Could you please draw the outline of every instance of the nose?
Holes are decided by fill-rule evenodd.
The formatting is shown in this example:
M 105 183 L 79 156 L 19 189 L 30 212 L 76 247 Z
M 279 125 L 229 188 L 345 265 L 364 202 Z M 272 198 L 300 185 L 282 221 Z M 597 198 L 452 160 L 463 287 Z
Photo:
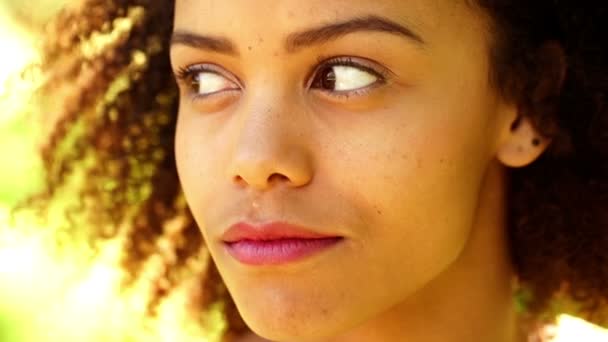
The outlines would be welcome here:
M 228 173 L 234 183 L 244 187 L 249 187 L 259 190 L 266 190 L 279 184 L 284 184 L 291 187 L 298 187 L 309 183 L 313 174 L 310 151 L 309 152 L 306 136 L 302 125 L 290 115 L 286 109 L 276 107 L 263 110 L 251 111 L 243 117 L 235 135 L 234 143 Z

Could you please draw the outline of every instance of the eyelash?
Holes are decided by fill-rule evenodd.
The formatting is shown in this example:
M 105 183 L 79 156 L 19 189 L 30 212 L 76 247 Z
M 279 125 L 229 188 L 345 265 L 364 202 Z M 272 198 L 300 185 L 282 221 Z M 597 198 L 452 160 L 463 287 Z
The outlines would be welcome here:
M 198 73 L 205 72 L 216 74 L 224 77 L 222 72 L 220 72 L 214 68 L 206 64 L 195 64 L 185 67 L 180 67 L 175 74 L 177 81 L 187 87 L 191 87 L 194 78 Z M 207 94 L 201 94 L 191 89 L 189 89 L 190 91 L 188 95 L 192 96 L 193 100 L 200 100 L 209 97 L 224 91 L 220 91 Z
M 329 91 L 318 89 L 314 89 L 329 94 L 329 96 L 340 98 L 348 98 L 353 95 L 358 96 L 369 93 L 374 87 L 387 83 L 392 74 L 387 68 L 381 67 L 374 68 L 356 61 L 356 59 L 363 59 L 361 58 L 355 58 L 348 56 L 344 56 L 328 58 L 321 55 L 317 60 L 317 64 L 307 78 L 310 79 L 309 83 L 309 87 L 315 79 L 310 77 L 312 76 L 316 77 L 320 71 L 327 67 L 340 66 L 348 66 L 357 68 L 371 74 L 377 78 L 377 81 L 373 84 L 364 88 L 347 91 Z
M 385 84 L 390 78 L 392 74 L 388 69 L 382 67 L 374 68 L 355 61 L 355 58 L 347 56 L 328 58 L 320 56 L 316 65 L 309 74 L 307 78 L 308 87 L 310 87 L 314 81 L 314 77 L 322 70 L 327 67 L 340 66 L 347 66 L 354 67 L 369 73 L 376 77 L 377 81 L 373 84 L 364 88 L 347 91 L 331 91 L 319 89 L 314 89 L 326 93 L 330 96 L 341 98 L 348 98 L 353 95 L 363 95 L 367 93 L 373 88 L 379 85 Z M 224 77 L 223 74 L 214 68 L 204 64 L 196 64 L 185 67 L 180 67 L 175 74 L 176 80 L 188 87 L 192 87 L 192 81 L 197 74 L 203 72 L 213 73 Z M 207 94 L 199 94 L 195 91 L 191 91 L 190 94 L 194 100 L 200 100 L 225 91 L 220 91 Z

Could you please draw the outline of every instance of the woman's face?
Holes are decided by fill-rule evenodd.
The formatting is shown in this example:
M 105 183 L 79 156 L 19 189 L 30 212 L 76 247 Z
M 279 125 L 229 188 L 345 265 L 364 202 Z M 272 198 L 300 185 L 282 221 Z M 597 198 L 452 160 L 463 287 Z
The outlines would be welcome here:
M 297 336 L 315 337 L 332 336 L 370 319 L 407 299 L 448 269 L 462 253 L 475 222 L 483 180 L 514 117 L 512 108 L 502 102 L 489 83 L 489 35 L 483 15 L 461 0 L 307 0 L 221 0 L 178 0 L 176 4 L 175 39 L 171 51 L 173 69 L 191 72 L 194 77 L 180 83 L 181 96 L 175 145 L 178 172 L 187 200 L 213 258 L 243 318 L 254 331 L 269 338 L 295 340 Z M 286 221 L 345 238 L 341 243 L 309 258 L 287 264 L 254 266 L 240 263 L 226 251 L 220 237 L 231 225 L 240 221 L 253 222 Z

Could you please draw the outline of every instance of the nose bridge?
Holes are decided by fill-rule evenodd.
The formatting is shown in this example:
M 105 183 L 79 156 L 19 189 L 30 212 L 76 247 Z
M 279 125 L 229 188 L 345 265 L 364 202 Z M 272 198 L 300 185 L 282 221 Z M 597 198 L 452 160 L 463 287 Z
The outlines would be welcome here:
M 297 117 L 297 109 L 285 94 L 268 91 L 252 94 L 242 105 L 238 112 L 239 119 L 236 131 L 228 175 L 237 183 L 263 190 L 269 188 L 277 179 L 291 186 L 300 186 L 307 183 L 312 176 L 309 154 L 303 132 L 304 128 Z

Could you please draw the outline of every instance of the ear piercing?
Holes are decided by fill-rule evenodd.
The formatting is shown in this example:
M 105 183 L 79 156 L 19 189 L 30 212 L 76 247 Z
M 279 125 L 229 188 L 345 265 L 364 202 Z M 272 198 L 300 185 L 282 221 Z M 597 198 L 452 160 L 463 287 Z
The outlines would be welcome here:
M 539 138 L 535 138 L 532 140 L 532 144 L 535 146 L 541 145 L 540 144 L 540 140 Z

